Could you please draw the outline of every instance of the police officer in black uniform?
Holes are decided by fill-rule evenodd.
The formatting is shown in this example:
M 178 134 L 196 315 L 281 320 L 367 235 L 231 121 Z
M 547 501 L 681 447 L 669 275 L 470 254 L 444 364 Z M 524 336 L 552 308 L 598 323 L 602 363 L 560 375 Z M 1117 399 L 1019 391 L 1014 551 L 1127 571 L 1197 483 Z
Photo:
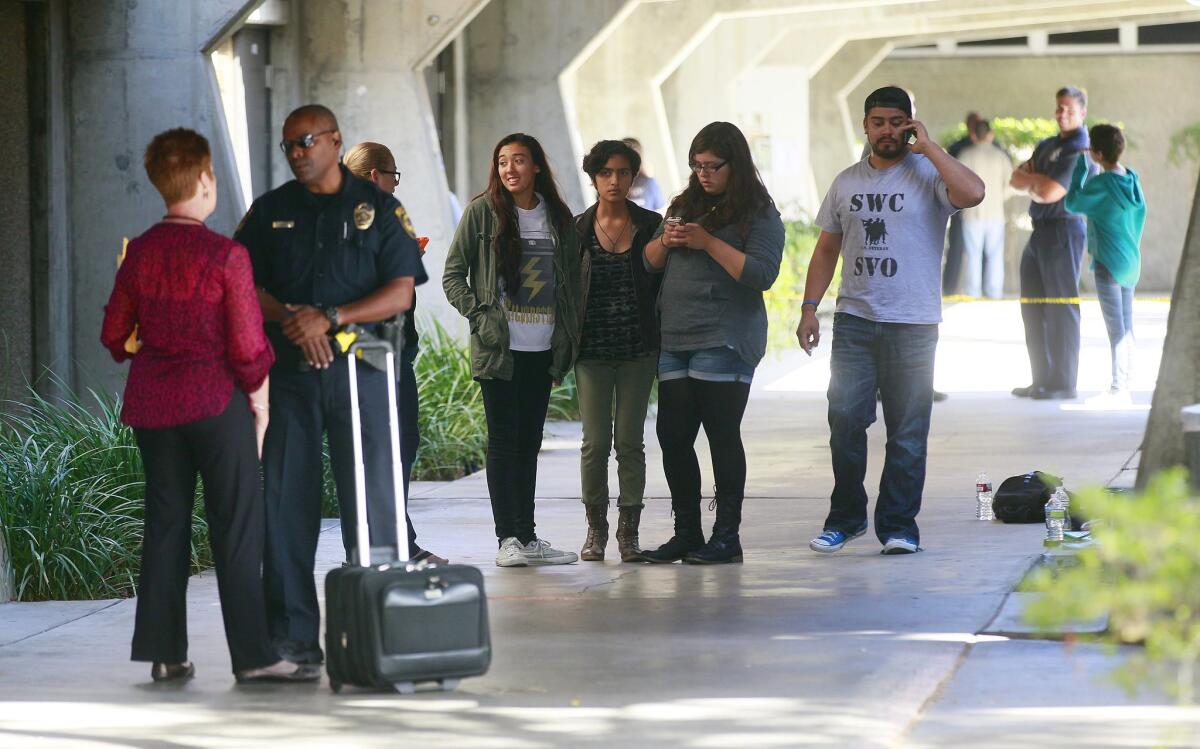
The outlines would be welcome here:
M 1043 400 L 1075 399 L 1080 347 L 1080 321 L 1079 278 L 1087 240 L 1085 217 L 1067 212 L 1064 202 L 1078 155 L 1089 153 L 1088 131 L 1084 124 L 1087 111 L 1087 96 L 1082 90 L 1068 85 L 1057 92 L 1055 117 L 1060 134 L 1041 140 L 1030 159 L 1016 168 L 1010 182 L 1011 186 L 1030 195 L 1033 230 L 1020 261 L 1021 310 L 1032 374 L 1032 384 L 1012 389 L 1013 396 Z M 1088 158 L 1089 174 L 1096 174 L 1099 168 Z
M 264 571 L 270 629 L 282 657 L 301 663 L 321 663 L 318 602 L 313 574 L 320 519 L 323 434 L 327 435 L 341 512 L 343 541 L 349 557 L 355 544 L 354 466 L 346 357 L 335 355 L 329 336 L 338 328 L 352 323 L 382 335 L 379 324 L 411 306 L 415 285 L 427 281 L 416 241 L 402 223 L 403 209 L 395 198 L 349 172 L 339 161 L 342 138 L 334 113 L 321 105 L 307 105 L 294 110 L 284 122 L 281 147 L 296 178 L 256 199 L 234 236 L 249 249 L 267 333 L 277 355 L 271 374 L 270 420 L 263 451 L 267 537 Z M 395 546 L 396 527 L 385 372 L 364 365 L 357 367 L 371 546 Z

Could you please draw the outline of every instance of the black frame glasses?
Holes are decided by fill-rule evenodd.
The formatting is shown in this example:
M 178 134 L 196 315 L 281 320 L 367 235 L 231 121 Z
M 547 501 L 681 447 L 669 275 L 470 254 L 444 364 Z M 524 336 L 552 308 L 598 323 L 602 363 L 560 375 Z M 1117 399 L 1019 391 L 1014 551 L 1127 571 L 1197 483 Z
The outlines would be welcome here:
M 308 150 L 315 146 L 317 138 L 322 135 L 335 132 L 335 129 L 328 129 L 314 133 L 307 133 L 299 138 L 290 140 L 284 139 L 280 141 L 279 146 L 282 152 L 286 154 L 290 151 L 292 147 L 299 147 L 304 150 Z
M 376 171 L 381 174 L 385 174 L 389 175 L 393 177 L 398 184 L 402 173 L 398 170 L 386 170 L 377 168 Z
M 715 165 L 704 165 L 693 162 L 689 162 L 689 169 L 694 173 L 698 175 L 703 174 L 714 174 L 724 167 L 729 163 L 729 159 L 727 159 Z

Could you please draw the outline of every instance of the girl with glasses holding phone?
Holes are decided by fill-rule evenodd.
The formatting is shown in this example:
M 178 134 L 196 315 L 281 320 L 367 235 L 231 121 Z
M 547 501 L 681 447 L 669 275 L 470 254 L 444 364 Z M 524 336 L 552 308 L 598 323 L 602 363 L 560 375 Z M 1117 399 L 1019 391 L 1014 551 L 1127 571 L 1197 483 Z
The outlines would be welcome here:
M 717 564 L 743 561 L 739 534 L 746 476 L 746 458 L 739 431 L 756 366 L 766 352 L 767 322 L 763 293 L 775 282 L 782 257 L 785 235 L 782 220 L 754 165 L 746 138 L 734 124 L 714 121 L 696 135 L 689 150 L 690 178 L 686 189 L 671 202 L 666 220 L 644 251 L 647 269 L 664 274 L 658 301 L 660 330 L 658 434 L 674 513 L 674 537 L 656 549 L 641 552 L 642 560 L 655 563 Z M 707 434 L 714 467 L 716 518 L 711 536 L 706 544 L 701 524 L 701 473 L 694 445 L 701 425 Z

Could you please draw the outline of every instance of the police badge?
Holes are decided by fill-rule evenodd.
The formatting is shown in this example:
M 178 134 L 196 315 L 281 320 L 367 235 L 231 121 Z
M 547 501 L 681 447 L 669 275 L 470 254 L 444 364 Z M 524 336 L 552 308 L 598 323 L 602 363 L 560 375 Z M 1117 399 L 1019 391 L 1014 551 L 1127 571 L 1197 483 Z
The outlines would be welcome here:
M 374 219 L 375 213 L 374 207 L 365 201 L 355 206 L 353 216 L 356 228 L 360 230 L 367 230 L 372 224 Z
M 397 205 L 395 212 L 397 218 L 408 235 L 415 239 L 417 235 L 407 212 L 403 205 Z

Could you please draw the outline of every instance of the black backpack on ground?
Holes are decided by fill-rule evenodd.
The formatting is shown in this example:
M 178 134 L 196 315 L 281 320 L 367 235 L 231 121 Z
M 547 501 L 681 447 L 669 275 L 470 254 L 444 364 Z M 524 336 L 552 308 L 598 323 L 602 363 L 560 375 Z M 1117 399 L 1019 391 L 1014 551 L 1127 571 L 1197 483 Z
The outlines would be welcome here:
M 1063 485 L 1060 478 L 1041 471 L 1034 471 L 1029 473 L 1008 478 L 1001 483 L 993 498 L 993 511 L 997 519 L 1005 523 L 1041 523 L 1045 521 L 1045 505 L 1057 487 Z

